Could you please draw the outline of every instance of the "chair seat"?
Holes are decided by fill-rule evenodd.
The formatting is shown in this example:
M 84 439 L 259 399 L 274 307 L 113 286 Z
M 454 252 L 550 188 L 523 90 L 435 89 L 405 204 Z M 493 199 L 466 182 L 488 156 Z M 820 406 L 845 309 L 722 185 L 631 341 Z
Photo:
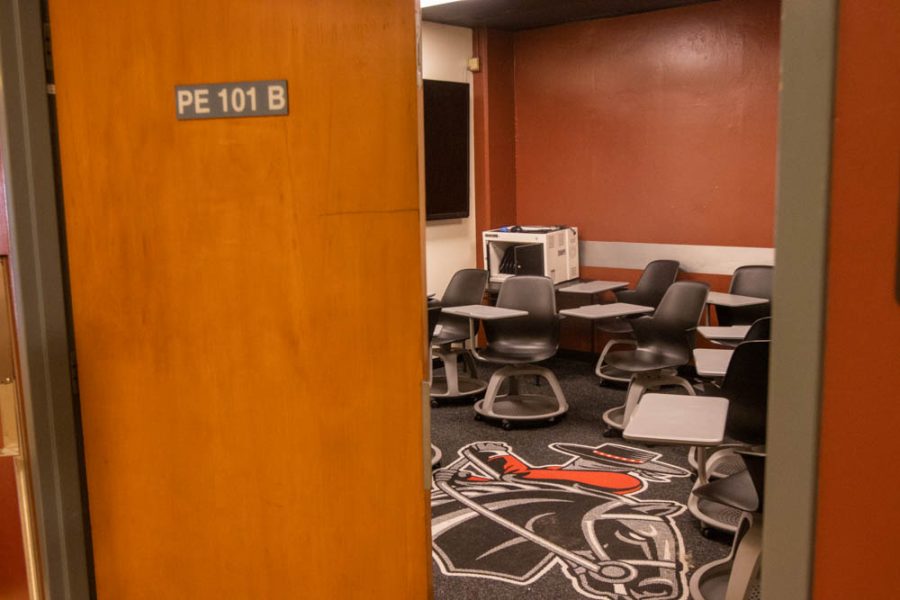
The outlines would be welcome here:
M 680 366 L 685 362 L 679 358 L 641 348 L 631 351 L 625 351 L 611 352 L 606 355 L 606 363 L 618 369 L 629 372 L 645 372 Z
M 545 345 L 533 345 L 496 343 L 491 345 L 479 352 L 479 356 L 483 359 L 492 363 L 505 364 L 524 364 L 538 362 L 548 359 L 555 355 L 556 351 L 556 347 L 548 347 Z
M 756 512 L 759 507 L 759 499 L 748 470 L 744 470 L 728 477 L 697 487 L 693 492 L 696 496 L 746 512 Z

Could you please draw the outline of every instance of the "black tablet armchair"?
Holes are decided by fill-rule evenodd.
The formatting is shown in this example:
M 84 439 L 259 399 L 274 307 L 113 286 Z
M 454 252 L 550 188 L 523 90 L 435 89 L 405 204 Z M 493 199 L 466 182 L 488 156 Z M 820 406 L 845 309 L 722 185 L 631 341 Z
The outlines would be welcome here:
M 653 444 L 691 445 L 695 450 L 697 471 L 695 491 L 709 482 L 710 474 L 718 471 L 721 462 L 734 457 L 735 452 L 761 452 L 765 451 L 770 341 L 748 341 L 740 344 L 734 352 L 721 387 L 713 390 L 709 396 L 687 399 L 684 395 L 649 394 L 633 413 L 624 433 L 625 438 Z M 704 533 L 710 527 L 727 531 L 737 531 L 742 515 L 742 511 L 692 492 L 688 500 L 688 509 L 701 522 Z M 718 407 L 725 402 L 728 410 L 719 414 Z M 715 435 L 708 434 L 714 429 Z
M 444 375 L 433 377 L 430 392 L 433 406 L 436 406 L 440 398 L 458 398 L 475 396 L 485 391 L 486 383 L 478 379 L 474 360 L 467 345 L 470 337 L 469 320 L 463 317 L 442 313 L 431 338 L 433 356 L 442 360 Z M 463 269 L 454 274 L 440 301 L 441 308 L 482 304 L 488 278 L 488 271 L 477 269 Z M 458 364 L 461 358 L 467 374 L 460 377 Z
M 677 375 L 677 368 L 686 365 L 691 361 L 695 330 L 706 301 L 708 285 L 698 282 L 676 282 L 669 287 L 653 316 L 637 318 L 632 321 L 637 346 L 635 350 L 611 352 L 606 357 L 607 362 L 619 371 L 630 375 L 630 380 L 625 405 L 608 410 L 602 417 L 608 426 L 605 434 L 612 435 L 625 427 L 640 398 L 646 391 L 670 385 L 679 385 L 691 395 L 695 393 L 689 381 Z
M 771 300 L 772 296 L 773 274 L 774 270 L 773 266 L 752 265 L 740 267 L 734 271 L 728 293 Z M 768 303 L 742 307 L 716 306 L 716 315 L 720 326 L 749 325 L 761 318 L 769 317 L 771 313 L 771 305 Z
M 550 358 L 556 354 L 559 342 L 559 316 L 556 311 L 554 285 L 548 277 L 518 276 L 507 279 L 501 286 L 496 306 L 527 311 L 528 315 L 515 318 L 483 322 L 488 346 L 477 354 L 478 359 L 503 366 L 492 375 L 484 399 L 475 404 L 476 417 L 497 420 L 507 429 L 515 422 L 554 421 L 568 410 L 567 402 L 557 379 L 550 369 L 534 364 Z M 536 376 L 546 379 L 553 392 L 552 396 L 520 392 L 517 377 Z M 508 385 L 508 394 L 500 395 L 500 389 L 505 381 Z
M 726 600 L 730 598 L 760 598 L 759 576 L 762 551 L 762 542 L 765 458 L 764 453 L 741 451 L 745 469 L 726 478 L 714 481 L 694 490 L 694 494 L 715 503 L 729 507 L 742 515 L 735 534 L 731 552 L 726 558 L 704 565 L 693 574 L 689 583 L 691 598 L 698 600 Z

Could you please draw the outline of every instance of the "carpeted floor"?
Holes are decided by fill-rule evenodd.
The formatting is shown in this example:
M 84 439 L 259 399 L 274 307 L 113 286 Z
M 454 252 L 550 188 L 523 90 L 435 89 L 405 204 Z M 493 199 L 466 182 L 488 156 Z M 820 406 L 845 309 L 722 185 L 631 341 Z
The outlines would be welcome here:
M 507 430 L 474 418 L 471 402 L 447 403 L 432 409 L 432 442 L 443 454 L 442 467 L 447 468 L 460 458 L 458 452 L 466 446 L 471 457 L 473 449 L 508 449 L 518 465 L 519 476 L 490 479 L 495 476 L 478 469 L 464 458 L 455 464 L 470 477 L 461 484 L 472 486 L 467 493 L 482 499 L 505 497 L 504 515 L 547 539 L 553 539 L 592 561 L 597 559 L 586 540 L 588 527 L 582 524 L 582 517 L 611 494 L 584 495 L 585 485 L 559 480 L 560 472 L 572 473 L 574 456 L 548 447 L 556 443 L 581 445 L 590 449 L 608 443 L 611 450 L 621 450 L 621 446 L 659 453 L 657 471 L 678 472 L 670 466 L 688 469 L 687 447 L 667 446 L 647 447 L 639 443 L 602 437 L 601 412 L 624 402 L 624 387 L 600 386 L 591 363 L 558 357 L 546 363 L 557 375 L 571 408 L 557 425 Z M 438 491 L 433 494 L 433 527 L 442 527 L 435 540 L 433 568 L 435 599 L 500 600 L 526 597 L 553 600 L 593 598 L 609 599 L 645 597 L 630 590 L 622 597 L 606 591 L 614 587 L 584 576 L 584 571 L 535 541 L 528 541 L 489 518 L 481 518 Z M 701 536 L 698 522 L 686 509 L 670 518 L 630 521 L 644 527 L 642 531 L 597 530 L 597 540 L 604 535 L 625 539 L 646 533 L 648 525 L 668 532 L 669 545 L 679 546 L 679 574 L 667 572 L 675 591 L 653 595 L 654 573 L 640 572 L 649 598 L 689 598 L 684 580 L 698 567 L 727 555 L 730 541 L 724 535 L 717 541 Z M 628 496 L 629 502 L 643 510 L 654 510 L 652 501 L 672 501 L 684 506 L 693 481 L 682 474 L 670 477 L 641 477 L 645 488 Z M 571 512 L 517 514 L 506 508 L 516 502 L 580 504 Z M 609 549 L 609 559 L 626 559 L 630 548 L 617 547 L 615 540 Z M 610 477 L 629 477 L 624 469 L 611 469 L 619 472 Z M 488 380 L 491 368 L 481 370 L 481 376 Z M 472 446 L 477 442 L 497 442 L 501 444 Z M 522 463 L 534 472 L 523 471 Z M 556 529 L 568 529 L 557 535 Z M 626 593 L 619 585 L 617 593 Z M 563 524 L 568 516 L 569 528 Z

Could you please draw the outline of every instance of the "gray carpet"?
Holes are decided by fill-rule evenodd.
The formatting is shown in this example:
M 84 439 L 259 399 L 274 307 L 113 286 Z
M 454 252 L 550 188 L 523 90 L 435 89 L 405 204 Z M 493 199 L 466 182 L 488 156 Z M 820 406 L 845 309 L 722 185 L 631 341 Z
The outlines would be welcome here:
M 667 446 L 646 447 L 639 443 L 602 437 L 602 411 L 624 402 L 625 387 L 601 386 L 593 371 L 593 363 L 558 356 L 546 363 L 557 375 L 571 408 L 561 422 L 545 427 L 530 427 L 506 431 L 498 426 L 475 420 L 471 402 L 446 402 L 431 411 L 433 444 L 443 453 L 442 466 L 446 467 L 458 459 L 457 452 L 463 447 L 474 442 L 491 441 L 506 443 L 515 455 L 532 466 L 561 465 L 573 457 L 547 447 L 552 443 L 582 444 L 593 448 L 607 442 L 640 449 L 648 449 L 663 455 L 659 461 L 688 469 L 687 447 Z M 526 597 L 553 600 L 620 597 L 576 584 L 577 571 L 558 564 L 545 568 L 541 576 L 529 576 L 530 583 L 517 584 L 492 575 L 492 570 L 477 576 L 470 573 L 444 574 L 445 564 L 433 561 L 435 599 L 500 600 Z M 697 520 L 686 510 L 672 519 L 683 540 L 687 576 L 698 567 L 727 555 L 730 543 L 726 535 L 714 541 L 702 537 Z M 667 481 L 650 481 L 644 490 L 631 496 L 639 500 L 669 500 L 685 504 L 692 484 L 689 477 L 677 477 Z M 495 526 L 491 522 L 480 529 L 470 523 L 465 533 L 476 548 L 479 534 Z M 520 550 L 541 549 L 533 543 L 510 539 L 508 546 L 517 542 Z M 686 586 L 678 585 L 679 598 L 688 598 Z M 479 367 L 483 378 L 488 379 L 492 369 Z

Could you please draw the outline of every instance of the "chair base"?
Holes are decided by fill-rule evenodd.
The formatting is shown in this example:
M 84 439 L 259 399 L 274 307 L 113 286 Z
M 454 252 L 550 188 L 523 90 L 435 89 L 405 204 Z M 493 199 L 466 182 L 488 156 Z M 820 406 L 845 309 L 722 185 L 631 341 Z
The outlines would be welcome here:
M 559 407 L 558 403 L 554 397 L 548 396 L 519 394 L 515 396 L 508 396 L 497 398 L 493 406 L 493 410 L 489 412 L 484 407 L 485 400 L 478 400 L 474 406 L 476 417 L 496 421 L 506 429 L 510 429 L 514 423 L 530 422 L 528 423 L 543 422 L 554 424 L 568 409 Z
M 446 377 L 433 377 L 430 389 L 430 396 L 432 399 L 449 398 L 464 398 L 476 396 L 483 394 L 487 387 L 487 383 L 485 381 L 468 377 L 458 377 L 456 383 L 456 389 L 451 391 L 451 386 Z
M 708 564 L 697 570 L 692 576 L 689 583 L 690 597 L 696 600 L 760 600 L 759 570 L 761 551 L 762 516 L 758 514 L 751 516 L 744 514 L 728 557 Z
M 731 566 L 726 560 L 726 564 L 708 565 L 696 572 L 699 576 L 703 570 L 702 578 L 696 587 L 691 585 L 690 598 L 698 600 L 726 600 L 728 585 L 731 573 Z M 757 578 L 751 583 L 746 595 L 738 597 L 742 600 L 761 600 L 760 582 Z M 704 571 L 708 567 L 713 567 Z
M 439 398 L 465 398 L 479 395 L 487 389 L 487 383 L 477 378 L 474 360 L 470 352 L 464 348 L 452 348 L 445 346 L 434 348 L 433 354 L 442 361 L 445 375 L 440 377 L 433 377 L 430 389 L 430 397 L 434 399 Z M 463 360 L 464 369 L 468 376 L 460 376 L 458 360 L 461 356 Z
M 717 449 L 704 460 L 704 469 L 698 469 L 698 461 L 705 453 L 701 454 L 698 448 L 692 447 L 687 460 L 699 473 L 694 485 L 694 489 L 703 485 L 714 479 L 720 479 L 747 469 L 744 463 L 735 450 L 745 449 L 760 451 L 763 447 L 755 447 L 739 444 L 731 444 Z M 737 531 L 743 514 L 740 510 L 710 500 L 697 498 L 692 492 L 688 500 L 689 511 L 706 527 L 711 527 L 720 530 L 733 533 Z
M 607 410 L 603 413 L 602 418 L 605 424 L 611 428 L 622 430 L 624 427 L 624 417 L 625 409 L 624 405 Z
M 568 411 L 568 405 L 556 377 L 548 368 L 533 366 L 510 366 L 499 368 L 492 376 L 484 399 L 476 402 L 474 406 L 476 417 L 497 421 L 506 429 L 510 429 L 513 423 L 532 422 L 543 422 L 552 423 Z M 515 377 L 536 376 L 544 378 L 550 385 L 554 396 L 520 393 Z M 499 395 L 500 388 L 508 379 L 509 393 L 505 395 Z
M 630 382 L 632 374 L 628 372 L 618 369 L 608 364 L 605 364 L 601 367 L 598 362 L 598 365 L 595 370 L 595 374 L 603 381 L 610 382 L 614 382 L 627 384 Z M 663 371 L 666 375 L 675 376 L 677 375 L 677 370 L 673 368 Z
M 712 479 L 724 478 L 737 473 L 745 469 L 745 463 L 735 451 L 735 449 L 727 448 L 718 450 L 711 455 L 707 461 L 707 465 L 708 477 Z
M 612 382 L 628 384 L 630 380 L 631 374 L 627 372 L 617 369 L 607 364 L 602 364 L 602 367 L 598 361 L 598 365 L 595 370 L 595 374 L 604 382 Z
M 739 456 L 731 449 L 717 451 L 707 459 L 707 473 L 710 480 L 724 478 L 737 473 L 745 469 L 744 463 Z M 697 464 L 696 447 L 691 447 L 688 456 L 688 462 L 691 469 L 696 473 L 697 471 Z
M 694 390 L 689 381 L 672 373 L 673 369 L 667 369 L 662 371 L 634 374 L 628 388 L 625 404 L 605 411 L 602 417 L 607 426 L 612 429 L 623 430 L 627 424 L 630 417 L 641 397 L 645 392 L 667 386 L 679 385 L 691 395 L 696 395 Z
M 702 523 L 704 527 L 709 527 L 732 533 L 736 532 L 742 518 L 743 512 L 735 508 L 727 506 L 711 500 L 698 498 L 692 492 L 688 499 L 687 505 L 690 513 Z M 698 481 L 695 487 L 704 484 Z

